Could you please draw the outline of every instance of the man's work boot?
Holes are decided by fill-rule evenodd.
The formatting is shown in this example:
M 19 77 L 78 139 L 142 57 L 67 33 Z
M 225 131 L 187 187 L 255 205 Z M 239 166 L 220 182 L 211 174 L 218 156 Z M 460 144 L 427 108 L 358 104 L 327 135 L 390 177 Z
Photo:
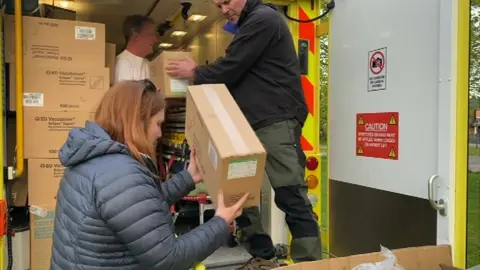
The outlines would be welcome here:
M 251 259 L 244 264 L 244 265 L 239 268 L 236 268 L 236 270 L 268 270 L 276 268 L 280 266 L 279 262 L 276 258 L 274 259 L 267 260 L 260 258 L 251 258 Z

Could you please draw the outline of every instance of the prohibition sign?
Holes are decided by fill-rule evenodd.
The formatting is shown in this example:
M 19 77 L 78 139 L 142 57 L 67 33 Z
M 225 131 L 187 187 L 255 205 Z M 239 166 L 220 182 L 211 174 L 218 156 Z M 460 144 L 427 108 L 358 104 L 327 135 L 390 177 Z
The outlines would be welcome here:
M 377 75 L 382 72 L 385 66 L 385 59 L 384 55 L 381 51 L 377 51 L 371 56 L 370 63 L 370 71 L 375 75 Z M 375 68 L 374 66 L 375 64 Z

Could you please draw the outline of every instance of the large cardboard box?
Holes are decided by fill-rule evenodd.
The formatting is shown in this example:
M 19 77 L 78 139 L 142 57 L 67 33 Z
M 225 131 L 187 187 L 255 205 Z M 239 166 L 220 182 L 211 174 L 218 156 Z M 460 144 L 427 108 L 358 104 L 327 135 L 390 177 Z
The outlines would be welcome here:
M 72 127 L 84 126 L 85 121 L 93 119 L 93 113 L 87 112 L 59 112 L 30 109 L 24 111 L 24 155 L 26 159 L 49 158 L 58 158 L 58 152 L 61 147 L 66 141 L 68 134 Z
M 23 40 L 24 62 L 25 66 L 33 64 L 64 65 L 69 65 L 95 67 L 105 67 L 105 25 L 103 24 L 78 21 L 52 19 L 35 17 L 23 16 Z M 15 61 L 15 23 L 14 16 L 8 15 L 5 18 L 5 56 L 7 64 Z
M 197 157 L 196 161 L 213 202 L 216 203 L 218 191 L 223 190 L 226 205 L 234 205 L 245 193 L 250 192 L 245 207 L 257 206 L 260 201 L 260 191 L 264 180 L 266 156 L 266 151 L 247 121 L 225 85 L 217 84 L 212 85 L 188 86 L 186 103 L 186 136 L 188 143 L 196 149 Z
M 166 73 L 165 68 L 167 65 L 169 60 L 180 60 L 189 58 L 193 58 L 191 52 L 175 51 L 164 51 L 158 56 L 150 62 L 150 77 L 153 83 L 164 92 L 166 97 L 185 97 L 189 80 L 180 80 L 172 78 Z
M 114 84 L 113 83 L 115 76 L 116 53 L 116 44 L 108 43 L 106 43 L 105 57 L 106 59 L 106 67 L 109 69 L 110 73 L 110 84 Z
M 28 159 L 27 173 L 29 181 L 30 224 L 31 239 L 30 254 L 32 270 L 45 270 L 50 269 L 50 262 L 55 213 L 56 197 L 60 182 L 64 172 L 64 168 L 58 159 Z
M 29 204 L 39 207 L 52 206 L 56 204 L 56 197 L 60 181 L 64 173 L 64 167 L 58 159 L 53 158 L 53 159 L 28 159 L 27 172 L 29 183 L 28 189 L 29 195 Z
M 411 248 L 400 249 L 392 251 L 397 260 L 397 264 L 408 270 L 439 270 L 441 264 L 446 265 L 452 265 L 452 259 L 450 247 L 445 245 L 443 246 L 430 246 Z M 289 266 L 277 268 L 275 269 L 288 270 L 348 270 L 353 269 L 361 264 L 381 262 L 386 259 L 381 253 L 372 253 L 370 254 L 356 255 L 348 257 L 337 258 L 311 262 L 300 263 Z
M 24 91 L 23 104 L 25 108 L 40 108 L 47 111 L 75 111 L 94 112 L 98 104 L 103 96 L 109 88 L 109 69 L 104 67 L 78 67 L 74 66 L 70 67 L 40 66 L 26 65 L 24 68 Z M 15 64 L 10 64 L 10 87 L 9 104 L 11 112 L 16 110 L 16 97 Z

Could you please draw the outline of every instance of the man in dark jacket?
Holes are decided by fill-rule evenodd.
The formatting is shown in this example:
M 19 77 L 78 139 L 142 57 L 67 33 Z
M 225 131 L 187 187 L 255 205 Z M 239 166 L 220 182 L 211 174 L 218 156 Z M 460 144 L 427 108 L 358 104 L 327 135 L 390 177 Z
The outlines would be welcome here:
M 293 237 L 291 244 L 291 257 L 295 262 L 321 259 L 321 245 L 318 225 L 313 216 L 312 206 L 307 196 L 307 188 L 304 178 L 305 162 L 306 158 L 300 145 L 300 139 L 303 125 L 307 117 L 308 111 L 302 89 L 299 64 L 291 34 L 285 21 L 272 5 L 264 4 L 259 0 L 213 0 L 229 22 L 238 25 L 238 30 L 233 40 L 226 50 L 226 55 L 210 65 L 198 66 L 191 60 L 173 61 L 167 66 L 167 70 L 172 77 L 193 79 L 195 84 L 207 84 L 222 83 L 226 85 L 260 140 L 264 145 L 268 154 L 266 168 L 267 176 L 275 192 L 275 203 L 286 215 L 286 221 Z M 278 266 L 271 238 L 264 232 L 258 208 L 254 207 L 245 211 L 243 216 L 238 219 L 237 223 L 246 239 L 248 250 L 253 257 L 243 269 L 270 269 Z

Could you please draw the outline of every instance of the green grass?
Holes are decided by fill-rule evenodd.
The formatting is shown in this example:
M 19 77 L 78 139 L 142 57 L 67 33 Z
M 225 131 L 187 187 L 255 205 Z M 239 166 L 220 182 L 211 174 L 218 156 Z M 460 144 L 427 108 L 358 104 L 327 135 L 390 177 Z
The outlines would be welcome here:
M 471 144 L 469 147 L 469 155 L 478 156 L 480 156 L 480 143 L 478 147 L 478 148 L 474 145 L 472 146 Z
M 325 152 L 326 154 L 327 150 L 327 145 L 325 145 L 321 144 L 319 148 L 320 148 L 320 152 Z
M 321 159 L 321 180 L 323 181 L 328 179 L 328 169 L 327 165 L 328 163 L 327 156 L 322 156 Z
M 324 191 L 328 190 L 328 185 L 327 187 L 328 179 L 328 160 L 326 155 L 320 157 L 321 175 L 320 174 L 321 183 L 321 189 Z M 328 230 L 328 217 L 327 212 L 329 211 L 322 211 L 320 216 L 321 220 L 320 219 L 321 231 L 323 232 L 327 232 Z M 321 202 L 322 200 L 322 208 L 326 205 L 328 204 L 328 200 L 327 195 L 326 193 L 322 193 Z M 323 243 L 322 244 L 322 248 L 323 250 L 328 252 L 326 242 L 323 242 L 327 239 L 322 238 Z M 324 259 L 328 259 L 329 257 L 326 252 L 322 255 Z M 326 154 L 326 147 L 325 150 L 320 150 Z
M 468 173 L 467 196 L 467 268 L 475 266 L 480 264 L 480 173 Z

